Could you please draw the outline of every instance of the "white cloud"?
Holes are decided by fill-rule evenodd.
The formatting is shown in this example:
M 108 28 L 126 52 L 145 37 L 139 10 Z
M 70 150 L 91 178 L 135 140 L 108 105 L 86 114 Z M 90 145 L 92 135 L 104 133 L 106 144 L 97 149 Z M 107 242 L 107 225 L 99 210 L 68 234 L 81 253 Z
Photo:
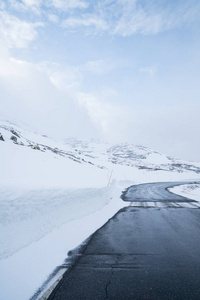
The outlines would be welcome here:
M 85 70 L 90 72 L 94 74 L 101 75 L 103 75 L 110 72 L 118 67 L 119 64 L 113 61 L 106 59 L 108 60 L 100 60 L 88 61 L 84 67 Z
M 92 95 L 84 93 L 80 93 L 79 96 L 79 102 L 81 106 L 85 107 L 85 108 L 88 112 L 89 115 L 91 119 L 97 126 L 101 130 L 105 133 L 108 131 L 110 116 L 111 107 L 109 104 L 103 105 L 102 104 L 100 101 L 98 101 L 96 97 Z
M 199 112 L 200 106 L 199 104 L 193 105 L 191 103 L 180 103 L 179 105 L 161 106 L 155 108 L 147 107 L 137 111 L 136 118 L 133 118 L 130 128 L 133 128 L 132 133 L 132 137 L 134 142 L 150 147 L 155 150 L 180 158 L 192 160 L 200 160 L 199 151 L 195 151 L 199 148 L 199 143 L 198 134 L 200 122 L 199 119 Z M 130 135 L 129 141 L 131 139 Z
M 26 11 L 30 11 L 38 15 L 44 14 L 48 13 L 47 9 L 56 9 L 62 11 L 64 11 L 76 9 L 86 9 L 89 5 L 87 1 L 79 0 L 20 0 L 8 0 L 8 4 L 11 8 L 21 12 Z M 6 5 L 2 5 L 3 9 Z
M 63 21 L 62 25 L 67 28 L 81 28 L 85 29 L 89 28 L 101 31 L 107 31 L 112 35 L 129 36 L 137 34 L 150 35 L 180 27 L 195 22 L 199 22 L 199 16 L 198 12 L 200 8 L 200 3 L 195 0 L 188 1 L 184 0 L 171 1 L 170 3 L 166 0 L 161 1 L 153 0 L 150 1 L 146 0 L 142 1 L 136 0 L 100 0 L 92 2 L 81 0 L 9 0 L 7 6 L 22 12 L 32 12 L 42 17 L 46 16 L 50 22 L 58 23 L 58 18 L 57 13 L 69 11 L 70 15 L 67 19 Z M 2 4 L 3 9 L 6 6 Z M 89 9 L 90 13 L 88 14 Z
M 75 94 L 62 87 L 63 82 L 64 72 L 59 76 L 56 65 L 56 72 L 53 72 L 53 65 L 52 68 L 52 77 L 57 71 L 56 84 L 53 81 L 45 66 L 29 63 L 25 61 L 21 61 L 5 55 L 1 52 L 0 63 L 0 80 L 1 102 L 1 116 L 11 121 L 19 121 L 27 123 L 39 130 L 51 135 L 57 139 L 72 136 L 76 136 L 82 138 L 90 137 L 96 135 L 96 130 L 89 118 L 87 111 L 78 104 L 75 97 Z M 58 83 L 60 79 L 61 83 Z
M 130 114 L 129 109 L 125 107 L 110 104 L 103 101 L 96 96 L 88 93 L 78 93 L 78 99 L 81 106 L 85 108 L 93 124 L 95 124 L 104 139 L 117 142 L 122 141 L 126 141 L 130 132 L 128 129 L 129 124 L 128 120 L 132 120 L 134 114 Z
M 200 2 L 193 0 L 189 2 L 186 0 L 179 0 L 170 2 L 167 0 L 160 1 L 154 0 L 146 0 L 142 1 L 138 0 L 102 0 L 97 2 L 93 9 L 93 14 L 96 20 L 101 20 L 101 24 L 106 24 L 103 26 L 99 26 L 99 29 L 106 30 L 115 35 L 128 36 L 136 34 L 142 34 L 144 35 L 153 34 L 181 27 L 195 22 L 199 22 L 199 18 Z M 68 25 L 72 27 L 81 26 L 89 26 L 91 22 L 85 13 L 81 18 L 70 19 Z
M 59 21 L 59 17 L 57 15 L 53 14 L 49 14 L 48 17 L 49 21 L 53 23 L 58 23 Z
M 110 29 L 111 33 L 123 36 L 130 36 L 136 34 L 157 34 L 157 33 L 176 28 L 178 28 L 186 24 L 189 24 L 193 22 L 199 22 L 199 15 L 200 3 L 195 0 L 191 0 L 190 2 L 184 0 L 180 1 L 178 0 L 173 2 L 163 1 L 163 3 L 159 2 L 155 0 L 150 1 L 146 0 L 142 1 L 136 0 L 117 0 L 113 1 L 109 0 L 99 2 L 98 7 L 99 10 L 104 19 L 110 24 Z
M 133 14 L 128 16 L 122 16 L 114 29 L 113 34 L 118 34 L 124 36 L 128 36 L 139 33 L 144 34 L 155 34 L 166 29 L 167 29 L 164 23 L 161 15 L 157 14 L 150 16 L 145 13 L 146 12 L 140 11 L 138 11 Z
M 144 34 L 142 35 L 154 34 L 180 27 L 186 24 L 190 24 L 194 22 L 199 22 L 199 16 L 200 2 L 195 0 L 189 1 L 185 0 L 169 1 L 165 0 L 161 1 L 153 0 L 150 1 L 146 0 L 142 1 L 138 0 L 99 0 L 94 2 L 82 0 L 9 0 L 6 5 L 21 12 L 32 12 L 41 16 L 47 16 L 50 22 L 58 23 L 58 16 L 56 16 L 55 11 L 70 11 L 70 17 L 63 22 L 63 27 L 74 28 L 85 28 L 92 27 L 101 31 L 108 31 L 111 35 L 130 36 L 136 34 Z M 5 8 L 5 3 L 1 2 L 0 8 Z M 90 8 L 90 14 L 87 13 Z
M 108 26 L 106 22 L 102 19 L 95 15 L 84 15 L 84 17 L 80 18 L 69 18 L 62 22 L 63 27 L 68 28 L 85 27 L 95 27 L 95 29 L 100 30 L 107 30 L 108 28 Z
M 14 0 L 9 0 L 9 3 L 13 9 L 20 11 L 31 11 L 36 14 L 40 14 L 41 13 L 41 9 L 42 1 L 44 0 L 20 0 L 22 1 Z
M 53 85 L 55 85 L 59 90 L 63 91 L 72 92 L 77 89 L 78 89 L 82 80 L 82 76 L 78 68 L 74 67 L 67 67 L 63 69 L 65 70 L 60 70 L 60 68 L 59 68 L 56 70 L 50 70 L 49 73 L 49 77 Z
M 139 72 L 146 75 L 150 77 L 152 77 L 156 74 L 157 70 L 157 68 L 155 67 L 141 67 L 139 70 Z
M 40 7 L 42 3 L 42 0 L 22 0 L 22 1 L 24 4 L 25 5 L 28 7 Z
M 38 26 L 42 26 L 42 23 L 34 23 L 36 24 L 25 22 L 27 21 L 22 21 L 16 17 L 8 14 L 5 12 L 0 12 L 0 37 L 1 43 L 5 44 L 7 47 L 12 48 L 16 47 L 17 48 L 22 48 L 27 47 L 28 43 L 35 39 L 37 35 L 37 33 L 36 29 Z
M 3 10 L 7 7 L 6 6 L 4 2 L 2 2 L 4 1 L 0 2 L 0 9 Z
M 48 5 L 56 8 L 57 9 L 65 11 L 71 9 L 86 9 L 88 6 L 89 5 L 88 2 L 80 0 L 49 0 L 48 3 Z

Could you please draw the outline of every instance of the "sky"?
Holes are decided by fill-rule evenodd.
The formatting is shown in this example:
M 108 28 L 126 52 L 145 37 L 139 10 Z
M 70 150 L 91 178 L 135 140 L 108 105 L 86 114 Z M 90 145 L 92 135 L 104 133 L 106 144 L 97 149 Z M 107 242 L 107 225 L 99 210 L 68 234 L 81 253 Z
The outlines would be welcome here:
M 57 139 L 69 137 L 86 138 L 96 137 L 113 143 L 126 142 L 140 144 L 169 155 L 188 160 L 200 161 L 200 139 L 199 135 L 200 123 L 199 115 L 200 111 L 200 0 L 28 0 L 0 0 L 0 118 L 12 121 L 19 121 Z

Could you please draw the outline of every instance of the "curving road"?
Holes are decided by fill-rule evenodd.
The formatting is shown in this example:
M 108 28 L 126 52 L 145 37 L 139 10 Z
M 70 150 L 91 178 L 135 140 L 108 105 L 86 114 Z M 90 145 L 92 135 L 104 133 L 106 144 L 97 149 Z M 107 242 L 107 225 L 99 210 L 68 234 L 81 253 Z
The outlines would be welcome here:
M 58 285 L 48 299 L 55 300 L 126 300 L 200 300 L 200 210 L 197 206 L 186 207 L 182 206 L 176 207 L 127 207 L 121 210 L 102 227 L 94 233 L 73 266 L 67 271 Z M 166 191 L 167 187 L 178 184 L 166 183 L 148 184 L 131 187 L 121 196 L 126 201 L 151 202 L 165 202 L 180 201 L 181 205 L 193 201 L 186 198 L 175 195 Z
M 155 201 L 174 201 L 183 202 L 194 201 L 184 197 L 180 196 L 173 193 L 168 190 L 168 188 L 180 185 L 186 184 L 192 182 L 161 182 L 157 183 L 151 183 L 136 185 L 129 187 L 122 195 L 122 199 L 129 202 L 136 201 L 150 201 L 148 202 Z

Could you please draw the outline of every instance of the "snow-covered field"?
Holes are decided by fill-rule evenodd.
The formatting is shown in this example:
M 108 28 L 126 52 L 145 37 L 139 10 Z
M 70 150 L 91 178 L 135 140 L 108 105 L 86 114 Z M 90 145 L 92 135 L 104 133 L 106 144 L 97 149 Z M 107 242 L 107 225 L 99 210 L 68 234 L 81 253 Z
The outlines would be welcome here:
M 200 163 L 190 163 L 174 159 L 141 146 L 137 146 L 128 144 L 110 145 L 96 141 L 78 141 L 70 138 L 64 142 L 54 141 L 47 137 L 28 131 L 8 122 L 0 121 L 0 128 L 0 275 L 0 299 L 13 300 L 29 300 L 42 285 L 55 268 L 63 263 L 67 256 L 68 251 L 79 245 L 118 211 L 122 207 L 128 205 L 120 199 L 121 192 L 129 186 L 138 183 L 162 181 L 199 180 L 200 168 Z M 181 190 L 185 194 L 190 190 Z

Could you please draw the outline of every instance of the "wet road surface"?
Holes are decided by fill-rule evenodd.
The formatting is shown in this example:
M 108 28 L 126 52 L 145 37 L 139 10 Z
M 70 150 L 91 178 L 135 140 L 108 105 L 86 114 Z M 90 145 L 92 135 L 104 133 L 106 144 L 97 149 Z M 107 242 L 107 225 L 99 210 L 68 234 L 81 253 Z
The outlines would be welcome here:
M 66 272 L 63 278 L 48 299 L 51 300 L 80 300 L 84 299 L 93 300 L 102 300 L 106 299 L 125 300 L 141 299 L 148 300 L 171 300 L 175 299 L 186 300 L 200 300 L 200 212 L 198 203 L 181 197 L 179 198 L 175 197 L 173 203 L 172 198 L 159 199 L 164 194 L 160 190 L 167 187 L 158 183 L 156 195 L 151 192 L 151 196 L 139 199 L 138 194 L 142 192 L 136 192 L 136 201 L 134 201 L 134 194 L 133 190 L 129 191 L 130 206 L 121 210 L 101 228 L 95 232 L 80 257 L 72 268 Z M 150 190 L 147 185 L 145 191 Z M 154 199 L 158 197 L 159 201 Z
M 189 201 L 193 201 L 189 199 L 175 194 L 168 191 L 167 187 L 168 188 L 179 185 L 184 184 L 184 182 L 175 182 L 177 183 L 171 182 L 160 182 L 158 183 L 150 183 L 131 186 L 124 194 L 123 192 L 122 199 L 125 201 L 173 201 L 171 202 L 178 201 L 184 201 L 182 202 Z

